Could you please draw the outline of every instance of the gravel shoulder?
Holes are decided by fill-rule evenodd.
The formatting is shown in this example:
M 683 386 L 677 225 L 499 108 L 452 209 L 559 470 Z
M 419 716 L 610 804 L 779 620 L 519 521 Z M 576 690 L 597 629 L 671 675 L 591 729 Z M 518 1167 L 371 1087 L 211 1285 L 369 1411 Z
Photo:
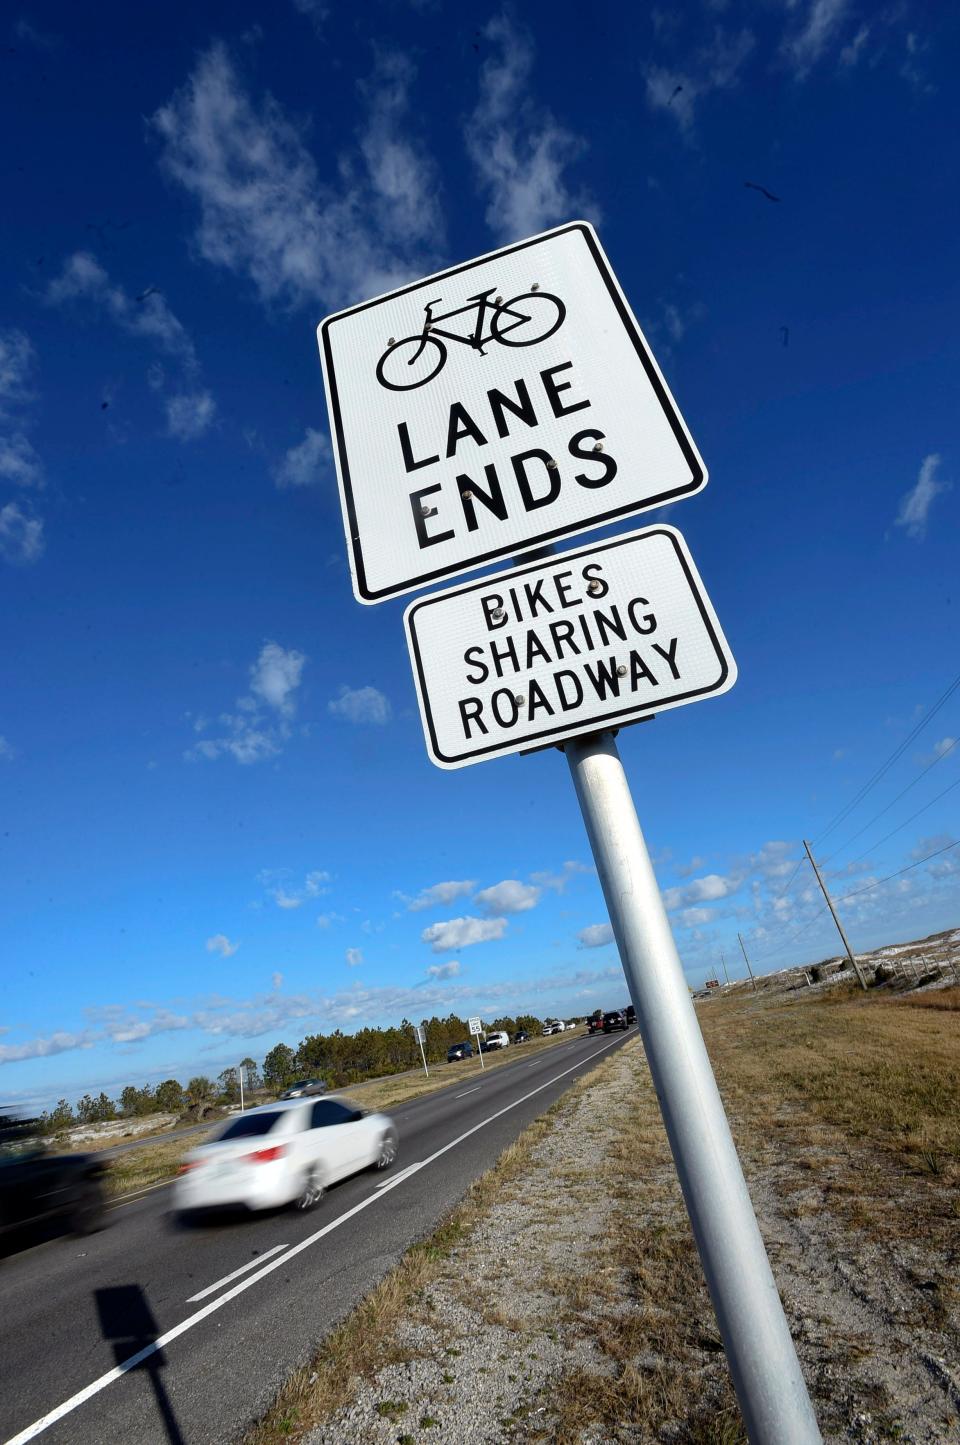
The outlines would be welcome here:
M 596 1067 L 511 1147 L 433 1239 L 414 1249 L 357 1318 L 346 1323 L 250 1438 L 259 1445 L 290 1439 L 321 1445 L 407 1445 L 451 1436 L 469 1444 L 510 1440 L 736 1442 L 745 1437 L 639 1040 Z M 701 1016 L 775 1274 L 826 1441 L 874 1445 L 893 1440 L 935 1445 L 960 1440 L 960 1339 L 957 1099 L 960 1095 L 960 1014 L 853 1001 L 774 1009 L 749 1001 L 728 1008 L 712 1005 Z M 888 1056 L 896 1039 L 904 1056 L 895 1067 Z

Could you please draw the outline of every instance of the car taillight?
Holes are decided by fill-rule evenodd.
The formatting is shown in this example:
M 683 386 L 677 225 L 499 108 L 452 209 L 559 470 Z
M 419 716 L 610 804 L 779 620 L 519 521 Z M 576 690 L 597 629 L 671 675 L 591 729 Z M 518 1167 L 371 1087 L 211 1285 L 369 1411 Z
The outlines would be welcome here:
M 181 1163 L 178 1170 L 178 1175 L 181 1176 L 199 1167 L 204 1161 L 200 1160 Z
M 282 1157 L 286 1154 L 286 1146 L 281 1145 L 277 1145 L 256 1151 L 243 1157 L 248 1162 L 262 1163 L 274 1161 Z

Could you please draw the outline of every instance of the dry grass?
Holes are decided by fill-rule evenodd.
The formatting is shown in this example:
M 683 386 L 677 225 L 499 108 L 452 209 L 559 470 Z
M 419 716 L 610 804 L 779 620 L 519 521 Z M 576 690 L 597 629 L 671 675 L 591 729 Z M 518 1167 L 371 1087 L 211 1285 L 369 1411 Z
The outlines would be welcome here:
M 960 986 L 952 986 L 941 989 L 930 989 L 918 994 L 908 996 L 891 1002 L 895 1002 L 901 1006 L 914 1008 L 938 1010 L 953 1012 L 960 1011 Z
M 360 1106 L 372 1109 L 388 1109 L 443 1088 L 450 1084 L 479 1079 L 481 1072 L 479 1056 L 453 1063 L 430 1064 L 429 1078 L 420 1071 L 391 1076 L 347 1086 L 336 1093 L 347 1095 Z M 520 1057 L 526 1058 L 587 1036 L 585 1029 L 581 1027 L 574 1031 L 566 1031 L 562 1034 L 530 1039 L 527 1043 L 483 1055 L 484 1070 L 495 1069 L 516 1061 Z
M 175 1177 L 181 1161 L 189 1150 L 203 1142 L 205 1135 L 194 1134 L 186 1138 L 148 1145 L 128 1151 L 109 1160 L 105 1183 L 106 1194 L 110 1198 L 132 1193 Z
M 461 1245 L 490 1207 L 524 1168 L 532 1148 L 552 1130 L 559 1102 L 534 1122 L 504 1151 L 494 1168 L 477 1180 L 460 1203 L 427 1240 L 414 1245 L 354 1312 L 328 1336 L 312 1362 L 296 1371 L 283 1387 L 268 1412 L 247 1434 L 243 1445 L 274 1445 L 303 1435 L 349 1401 L 361 1379 L 370 1378 L 384 1365 L 410 1357 L 408 1348 L 401 1352 L 395 1338 L 398 1326 L 429 1312 L 428 1289 L 443 1275 L 451 1250 Z

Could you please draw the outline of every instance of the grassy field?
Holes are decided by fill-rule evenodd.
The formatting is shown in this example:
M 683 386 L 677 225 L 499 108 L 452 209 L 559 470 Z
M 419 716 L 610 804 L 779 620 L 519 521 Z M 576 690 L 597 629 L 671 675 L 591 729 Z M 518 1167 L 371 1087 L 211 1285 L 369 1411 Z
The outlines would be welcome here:
M 746 1439 L 675 1176 L 651 1080 L 639 1049 L 630 1047 L 599 1066 L 524 1134 L 433 1236 L 417 1245 L 282 1392 L 247 1444 L 274 1445 L 281 1439 L 336 1439 L 344 1407 L 376 1399 L 370 1440 L 383 1440 L 375 1421 L 409 1421 L 402 1439 L 431 1439 L 418 1416 L 454 1427 L 461 1388 L 474 1400 L 492 1349 L 512 1382 L 538 1352 L 559 1351 L 553 1375 L 503 1420 L 503 1437 L 571 1445 L 580 1438 L 681 1440 L 698 1445 L 733 1445 Z M 828 992 L 786 995 L 739 993 L 701 1004 L 698 1014 L 785 1301 L 825 1439 L 943 1441 L 960 1437 L 951 1371 L 960 1357 L 960 1303 L 956 1265 L 960 1172 L 960 988 L 894 994 L 840 985 Z M 478 1311 L 455 1339 L 437 1333 L 431 1398 L 399 1398 L 397 1366 L 429 1373 L 429 1346 L 411 1344 L 411 1333 L 464 1309 Z M 505 1293 L 477 1305 L 464 1277 L 496 1279 Z M 572 1213 L 594 1225 L 564 1244 Z M 537 1291 L 549 1293 L 545 1312 L 524 1308 Z M 525 1262 L 531 1248 L 539 1264 L 535 1287 Z M 516 1222 L 545 1228 L 538 1241 Z M 471 1354 L 485 1363 L 470 1375 Z

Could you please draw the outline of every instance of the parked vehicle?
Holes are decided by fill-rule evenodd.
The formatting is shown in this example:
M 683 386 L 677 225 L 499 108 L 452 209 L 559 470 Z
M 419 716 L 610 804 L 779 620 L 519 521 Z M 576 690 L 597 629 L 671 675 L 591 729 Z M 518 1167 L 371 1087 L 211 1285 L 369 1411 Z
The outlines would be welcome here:
M 39 1133 L 38 1121 L 31 1119 L 6 1116 L 0 1118 L 0 1237 L 39 1222 L 61 1221 L 76 1234 L 92 1233 L 102 1226 L 104 1209 L 103 1178 L 107 1166 L 95 1156 L 82 1153 L 66 1155 L 49 1154 Z
M 330 1184 L 370 1166 L 385 1170 L 395 1162 L 399 1143 L 396 1128 L 388 1116 L 355 1108 L 345 1100 L 333 1097 L 315 1100 L 299 1099 L 262 1106 L 238 1115 L 215 1136 L 186 1155 L 175 1183 L 174 1206 L 182 1214 L 207 1208 L 237 1206 L 258 1210 L 293 1204 L 301 1211 L 315 1207 Z
M 607 1011 L 603 1017 L 603 1031 L 605 1034 L 617 1030 L 627 1030 L 629 1026 L 627 1020 L 625 1012 L 621 1010 Z
M 325 1081 L 316 1079 L 308 1079 L 295 1082 L 280 1095 L 281 1100 L 288 1100 L 302 1097 L 319 1095 L 328 1092 L 329 1086 Z
M 448 1050 L 447 1058 L 447 1062 L 452 1062 L 468 1058 L 473 1057 L 474 1051 L 472 1044 L 468 1041 L 452 1045 Z
M 625 1011 L 628 1027 L 633 1027 L 636 1023 L 636 1012 L 634 1006 L 631 1004 L 627 1006 Z
M 514 1035 L 513 1041 L 514 1045 L 523 1043 L 528 1041 L 530 1037 L 529 1033 L 525 1030 L 519 1028 Z
M 487 1034 L 484 1044 L 485 1051 L 493 1051 L 507 1047 L 510 1043 L 510 1039 L 508 1033 L 502 1030 L 497 1030 Z

